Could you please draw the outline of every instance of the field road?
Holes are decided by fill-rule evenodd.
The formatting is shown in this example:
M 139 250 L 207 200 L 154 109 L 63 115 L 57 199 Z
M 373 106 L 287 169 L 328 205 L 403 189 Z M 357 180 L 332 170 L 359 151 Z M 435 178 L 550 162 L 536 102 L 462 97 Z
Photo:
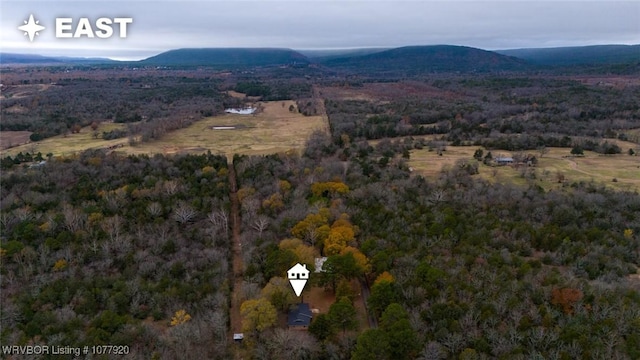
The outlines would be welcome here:
M 232 266 L 233 290 L 231 295 L 230 322 L 230 342 L 233 342 L 233 333 L 242 333 L 242 324 L 240 311 L 241 299 L 241 293 L 243 285 L 243 268 L 241 244 L 240 229 L 241 224 L 240 220 L 239 201 L 237 194 L 237 184 L 235 168 L 233 163 L 229 163 L 229 174 L 230 192 L 229 196 L 231 203 L 232 250 L 232 257 L 233 255 Z M 236 348 L 235 357 L 237 359 L 242 358 Z
M 360 280 L 362 299 L 366 312 L 367 312 L 367 316 L 370 328 L 377 328 L 378 326 L 375 316 L 370 313 L 368 308 L 367 306 L 367 302 L 370 295 L 370 288 L 368 284 L 368 280 L 364 280 Z

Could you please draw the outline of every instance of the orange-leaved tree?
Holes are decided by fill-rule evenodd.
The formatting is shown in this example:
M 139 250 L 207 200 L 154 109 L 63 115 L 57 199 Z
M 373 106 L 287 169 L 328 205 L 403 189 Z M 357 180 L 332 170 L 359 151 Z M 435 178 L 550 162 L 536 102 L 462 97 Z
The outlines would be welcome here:
M 583 293 L 581 290 L 572 288 L 563 288 L 561 289 L 557 288 L 552 290 L 552 298 L 551 303 L 554 305 L 558 305 L 562 307 L 563 311 L 567 314 L 572 314 L 574 310 L 574 306 L 576 302 L 580 301 L 583 297 Z
M 326 256 L 340 254 L 340 252 L 355 240 L 355 230 L 353 226 L 349 221 L 346 215 L 343 214 L 340 219 L 336 220 L 332 225 L 327 238 L 324 242 L 324 252 Z

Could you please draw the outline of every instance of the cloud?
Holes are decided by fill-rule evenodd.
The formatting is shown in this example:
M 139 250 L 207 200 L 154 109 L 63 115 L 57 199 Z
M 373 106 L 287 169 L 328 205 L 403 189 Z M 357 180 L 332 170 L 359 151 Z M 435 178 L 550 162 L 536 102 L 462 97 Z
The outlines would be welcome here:
M 271 47 L 310 48 L 383 47 L 426 44 L 457 44 L 489 49 L 583 45 L 613 43 L 640 43 L 640 2 L 632 1 L 356 1 L 319 1 L 309 0 L 287 1 L 139 1 L 85 1 L 79 2 L 5 1 L 1 3 L 0 41 L 3 50 L 37 53 L 51 52 L 57 49 L 71 56 L 72 52 L 93 53 L 102 56 L 118 56 L 135 53 L 142 57 L 170 49 L 188 47 Z M 96 18 L 101 17 L 129 16 L 135 18 L 127 39 L 55 39 L 53 29 L 54 19 L 59 16 Z M 48 29 L 32 44 L 25 40 L 17 28 L 32 12 Z

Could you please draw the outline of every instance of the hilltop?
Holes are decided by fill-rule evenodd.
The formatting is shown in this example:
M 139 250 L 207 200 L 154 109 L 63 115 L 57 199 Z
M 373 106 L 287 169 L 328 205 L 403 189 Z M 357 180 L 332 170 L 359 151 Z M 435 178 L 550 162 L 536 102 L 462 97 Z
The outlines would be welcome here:
M 290 49 L 260 48 L 186 48 L 184 49 L 171 50 L 143 60 L 139 62 L 143 64 L 164 65 L 217 66 L 222 65 L 228 66 L 232 65 L 237 66 L 259 66 L 293 64 L 305 64 L 310 62 L 304 55 Z
M 640 62 L 640 45 L 599 45 L 595 46 L 571 47 L 545 48 L 532 48 L 501 50 L 495 52 L 500 54 L 519 58 L 540 65 L 562 66 L 581 65 L 599 65 L 612 64 L 635 63 Z
M 103 58 L 66 57 L 58 56 L 46 56 L 31 54 L 1 53 L 0 54 L 0 64 L 4 65 L 9 64 L 21 64 L 28 65 L 32 64 L 41 65 L 52 64 L 52 65 L 75 64 L 85 64 L 108 63 L 114 62 L 114 60 Z
M 464 73 L 522 70 L 528 69 L 529 65 L 523 60 L 493 52 L 470 47 L 446 45 L 437 45 L 433 46 L 411 46 L 392 49 L 371 54 L 331 59 L 324 62 L 326 66 L 362 72 L 370 71 L 381 72 L 394 72 L 399 71 L 413 73 L 466 72 Z

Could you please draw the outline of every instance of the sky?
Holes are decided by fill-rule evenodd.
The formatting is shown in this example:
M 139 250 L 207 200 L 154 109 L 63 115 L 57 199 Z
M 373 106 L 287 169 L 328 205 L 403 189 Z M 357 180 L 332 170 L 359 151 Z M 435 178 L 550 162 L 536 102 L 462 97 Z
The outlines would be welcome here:
M 213 0 L 185 1 L 166 0 L 56 1 L 0 0 L 0 51 L 53 56 L 106 57 L 123 60 L 142 59 L 170 49 L 194 47 L 272 47 L 302 49 L 333 49 L 445 44 L 470 46 L 489 50 L 519 48 L 574 46 L 609 44 L 640 44 L 640 1 L 600 1 L 504 0 L 500 1 L 364 0 L 300 0 L 278 1 Z M 69 32 L 73 33 L 81 18 L 87 18 L 93 33 L 97 18 L 131 17 L 134 22 L 127 27 L 127 38 L 120 38 L 118 25 L 113 27 L 114 35 L 110 38 L 56 38 L 56 18 L 73 18 Z M 32 15 L 44 28 L 32 42 L 18 28 Z

